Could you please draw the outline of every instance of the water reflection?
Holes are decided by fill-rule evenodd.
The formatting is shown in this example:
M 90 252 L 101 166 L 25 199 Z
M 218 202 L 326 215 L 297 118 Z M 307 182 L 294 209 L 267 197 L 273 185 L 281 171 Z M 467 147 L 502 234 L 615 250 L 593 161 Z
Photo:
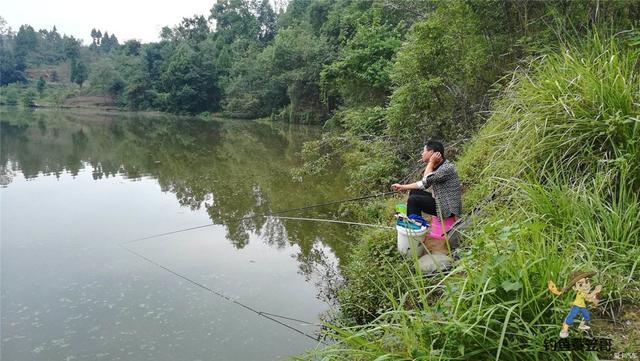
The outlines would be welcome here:
M 122 113 L 59 112 L 53 111 L 19 112 L 4 109 L 1 114 L 0 131 L 0 181 L 3 186 L 9 186 L 16 172 L 20 172 L 28 179 L 44 175 L 54 175 L 58 177 L 65 172 L 76 175 L 85 168 L 90 169 L 93 179 L 98 180 L 119 175 L 132 180 L 148 177 L 156 179 L 163 191 L 173 193 L 180 204 L 194 210 L 205 209 L 212 222 L 226 226 L 227 237 L 237 249 L 243 248 L 249 241 L 251 234 L 256 234 L 267 243 L 276 247 L 297 244 L 300 248 L 300 270 L 307 274 L 314 264 L 324 262 L 313 246 L 319 242 L 326 244 L 339 256 L 345 251 L 345 230 L 343 226 L 259 217 L 246 218 L 256 215 L 323 202 L 344 197 L 344 180 L 338 172 L 299 181 L 292 178 L 290 169 L 299 164 L 298 153 L 304 141 L 319 137 L 319 129 L 312 127 L 242 121 L 201 121 L 196 119 L 164 116 L 135 115 Z M 332 209 L 316 209 L 303 214 L 333 219 L 336 215 Z
M 315 345 L 275 323 L 262 319 L 231 303 L 202 292 L 124 252 L 117 246 L 118 242 L 212 221 L 216 226 L 135 243 L 135 250 L 166 266 L 260 310 L 317 322 L 317 315 L 328 307 L 313 296 L 325 295 L 348 245 L 345 226 L 252 216 L 346 197 L 340 172 L 298 181 L 291 177 L 290 169 L 298 164 L 298 153 L 304 141 L 319 137 L 319 128 L 251 122 L 201 121 L 190 118 L 103 113 L 42 111 L 22 112 L 0 109 L 0 173 L 2 217 L 2 357 L 39 360 L 85 358 L 169 360 L 182 359 L 274 359 L 285 354 L 295 354 Z M 333 207 L 286 215 L 325 218 L 338 218 Z

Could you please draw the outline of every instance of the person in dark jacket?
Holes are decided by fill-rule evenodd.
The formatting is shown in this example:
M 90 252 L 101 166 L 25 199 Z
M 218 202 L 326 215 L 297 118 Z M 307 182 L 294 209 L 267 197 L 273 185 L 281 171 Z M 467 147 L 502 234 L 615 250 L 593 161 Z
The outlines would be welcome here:
M 460 217 L 462 212 L 461 197 L 461 184 L 454 164 L 445 158 L 443 144 L 436 141 L 428 141 L 424 147 L 422 153 L 422 161 L 427 164 L 421 180 L 417 182 L 408 184 L 402 184 L 396 183 L 391 186 L 395 191 L 410 191 L 407 203 L 407 215 L 414 214 L 420 216 L 422 212 L 435 216 L 441 219 L 446 219 L 453 216 Z M 431 187 L 431 192 L 426 191 Z

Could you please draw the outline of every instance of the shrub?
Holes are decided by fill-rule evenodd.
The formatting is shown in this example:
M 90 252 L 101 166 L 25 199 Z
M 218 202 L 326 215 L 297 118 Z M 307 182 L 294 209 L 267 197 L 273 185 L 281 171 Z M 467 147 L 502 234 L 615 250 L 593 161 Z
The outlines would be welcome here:
M 389 185 L 397 181 L 396 174 L 400 174 L 400 170 L 402 165 L 395 153 L 393 148 L 389 147 L 389 144 L 379 139 L 373 140 L 359 140 L 353 141 L 351 150 L 344 155 L 345 166 L 352 181 L 351 190 L 359 192 L 389 191 Z
M 1 103 L 4 105 L 16 106 L 18 103 L 18 89 L 14 86 L 7 86 L 1 88 L 2 90 L 0 98 Z
M 28 108 L 35 107 L 36 103 L 35 104 L 36 94 L 32 89 L 28 89 L 23 92 L 22 99 L 22 103 L 25 108 Z

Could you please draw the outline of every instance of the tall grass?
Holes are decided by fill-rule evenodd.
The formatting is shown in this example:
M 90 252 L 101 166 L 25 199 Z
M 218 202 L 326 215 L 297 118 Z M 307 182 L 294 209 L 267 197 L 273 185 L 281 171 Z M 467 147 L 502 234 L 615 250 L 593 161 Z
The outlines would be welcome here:
M 527 173 L 542 175 L 559 171 L 573 179 L 579 179 L 597 172 L 610 172 L 612 183 L 620 184 L 616 180 L 624 171 L 627 177 L 623 182 L 636 191 L 640 190 L 640 83 L 638 77 L 638 64 L 640 53 L 634 45 L 640 37 L 637 32 L 603 39 L 596 33 L 590 38 L 567 45 L 559 52 L 539 57 L 531 62 L 528 68 L 515 73 L 503 94 L 496 102 L 490 119 L 467 149 L 459 165 L 465 182 L 473 188 L 469 198 L 474 202 L 483 193 L 503 179 Z M 475 187 L 478 183 L 485 186 Z
M 414 275 L 405 279 L 405 293 L 398 299 L 396 290 L 387 289 L 380 283 L 381 292 L 393 306 L 367 325 L 351 327 L 331 327 L 331 335 L 338 341 L 334 346 L 314 351 L 310 358 L 328 360 L 403 360 L 407 359 L 538 360 L 595 359 L 595 355 L 587 353 L 570 354 L 544 351 L 544 340 L 556 338 L 573 297 L 572 293 L 559 297 L 552 296 L 545 287 L 548 280 L 564 283 L 567 275 L 577 269 L 598 270 L 594 283 L 603 285 L 601 311 L 616 314 L 619 304 L 638 297 L 626 292 L 637 286 L 637 263 L 640 258 L 639 236 L 640 220 L 637 194 L 625 190 L 613 203 L 604 202 L 597 191 L 605 181 L 598 179 L 574 187 L 568 187 L 564 184 L 541 184 L 519 183 L 511 201 L 520 204 L 516 212 L 500 211 L 480 221 L 470 236 L 473 240 L 456 270 L 446 275 L 427 278 L 408 268 L 401 273 Z M 623 350 L 626 345 L 616 344 L 616 350 Z
M 305 358 L 329 360 L 490 360 L 533 360 L 596 359 L 595 353 L 568 353 L 544 351 L 544 340 L 556 338 L 573 296 L 572 291 L 557 298 L 546 289 L 548 279 L 564 285 L 570 272 L 578 270 L 594 270 L 598 272 L 591 283 L 603 285 L 602 304 L 595 313 L 598 317 L 615 318 L 621 304 L 638 302 L 640 245 L 640 161 L 638 52 L 628 45 L 628 38 L 604 38 L 596 34 L 589 39 L 567 47 L 562 51 L 535 59 L 528 70 L 517 73 L 494 108 L 492 116 L 459 162 L 463 179 L 468 181 L 467 200 L 476 201 L 496 185 L 504 187 L 501 198 L 488 206 L 469 232 L 457 269 L 447 275 L 426 278 L 406 265 L 403 294 L 380 287 L 391 305 L 369 324 L 352 327 L 329 327 L 336 344 L 309 353 Z M 615 344 L 614 348 L 620 350 L 629 345 Z

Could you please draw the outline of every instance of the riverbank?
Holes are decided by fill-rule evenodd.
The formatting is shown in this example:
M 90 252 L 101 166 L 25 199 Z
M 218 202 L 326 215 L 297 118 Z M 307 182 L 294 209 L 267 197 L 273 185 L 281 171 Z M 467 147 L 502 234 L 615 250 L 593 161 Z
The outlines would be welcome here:
M 451 273 L 423 277 L 412 262 L 395 254 L 395 232 L 367 231 L 362 233 L 344 272 L 346 282 L 340 288 L 341 313 L 328 332 L 337 344 L 310 353 L 306 358 L 330 360 L 388 359 L 428 359 L 436 355 L 445 359 L 556 360 L 566 359 L 566 354 L 549 350 L 549 344 L 557 342 L 563 320 L 576 293 L 569 290 L 559 298 L 547 290 L 548 280 L 564 286 L 573 271 L 593 271 L 592 285 L 603 285 L 599 305 L 589 305 L 593 319 L 589 333 L 583 333 L 575 326 L 570 330 L 572 338 L 593 337 L 611 342 L 611 348 L 597 353 L 600 358 L 613 358 L 613 352 L 637 352 L 640 347 L 638 314 L 640 295 L 638 264 L 640 257 L 640 145 L 635 141 L 640 135 L 638 95 L 630 90 L 640 87 L 636 66 L 639 55 L 630 44 L 630 37 L 602 38 L 595 34 L 589 39 L 566 46 L 557 52 L 535 60 L 516 73 L 494 101 L 488 121 L 465 147 L 456 163 L 465 187 L 464 200 L 465 209 L 472 209 L 494 190 L 498 190 L 497 196 L 482 206 L 482 213 L 474 217 L 457 254 L 460 259 Z M 355 209 L 354 214 L 363 222 L 390 222 L 394 201 L 374 201 Z M 576 357 L 587 359 L 597 355 L 583 350 Z
M 16 111 L 59 112 L 58 111 L 79 116 L 86 115 L 91 116 L 87 119 L 92 119 L 92 117 L 102 115 L 109 116 L 120 115 L 126 117 L 130 116 L 143 117 L 168 117 L 190 119 L 196 119 L 207 121 L 211 121 L 217 119 L 229 119 L 220 113 L 205 113 L 194 115 L 181 115 L 164 112 L 156 110 L 134 110 L 122 107 L 112 106 L 101 103 L 102 97 L 96 96 L 87 96 L 89 97 L 79 96 L 81 97 L 71 98 L 69 102 L 59 105 L 48 103 L 35 103 L 28 107 L 21 105 L 14 105 L 0 104 L 0 109 Z M 256 119 L 257 122 L 263 119 Z

